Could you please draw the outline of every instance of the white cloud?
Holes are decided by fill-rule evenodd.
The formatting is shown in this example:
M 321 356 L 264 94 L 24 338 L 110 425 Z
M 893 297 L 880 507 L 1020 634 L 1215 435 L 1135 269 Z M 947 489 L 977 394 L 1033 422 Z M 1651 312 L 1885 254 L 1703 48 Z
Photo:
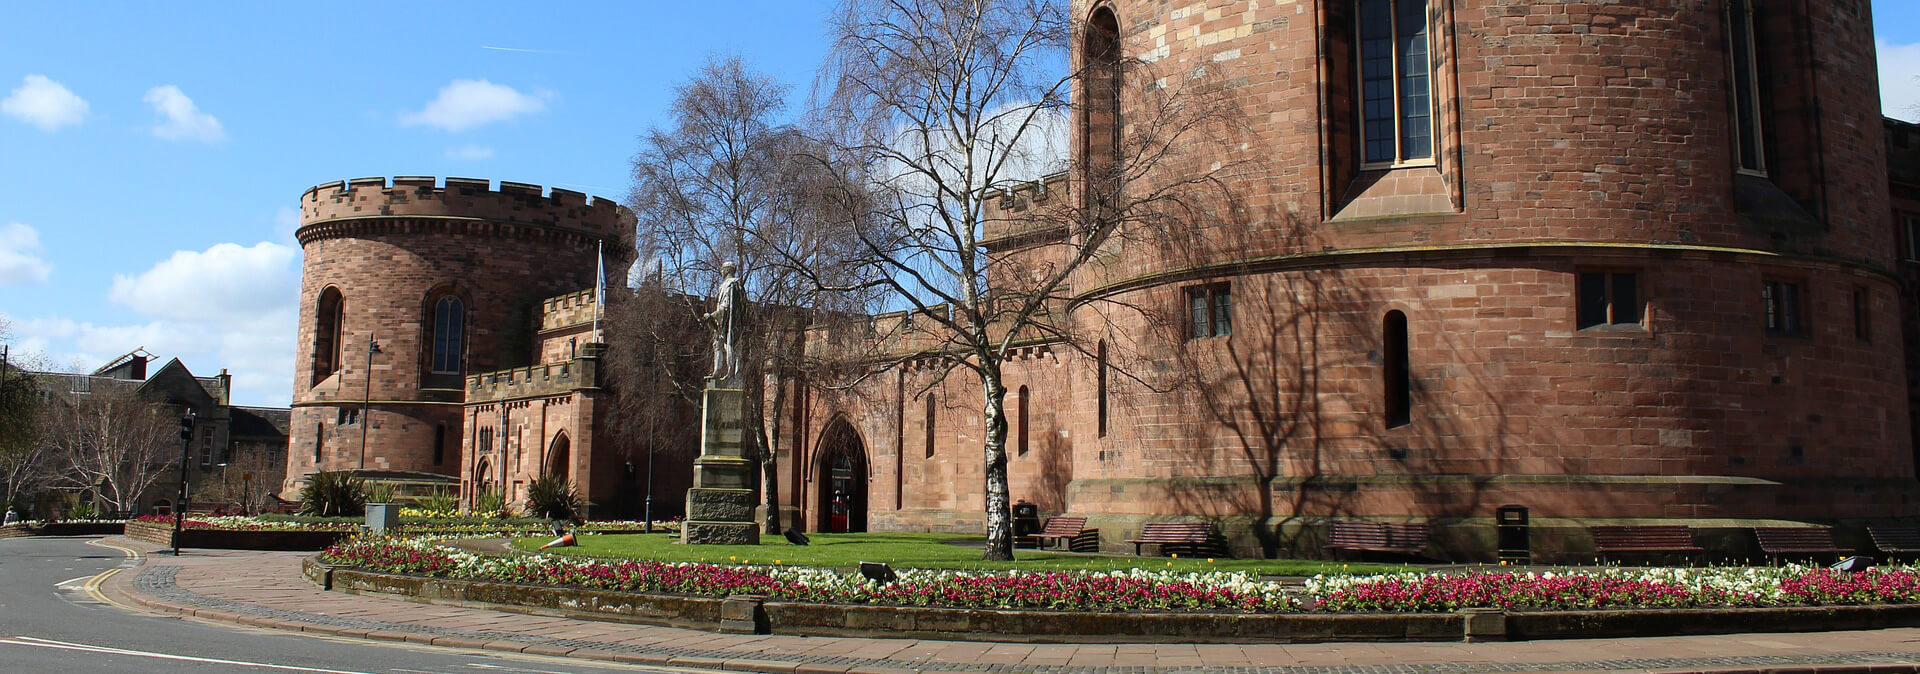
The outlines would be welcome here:
M 493 147 L 474 145 L 467 145 L 455 148 L 449 148 L 446 152 L 446 157 L 450 159 L 463 160 L 483 160 L 492 158 L 495 153 Z
M 0 100 L 0 113 L 38 127 L 46 131 L 51 131 L 65 125 L 79 124 L 88 113 L 89 107 L 88 103 L 60 84 L 42 75 L 32 74 L 25 77 L 22 86 L 12 90 L 9 96 Z
M 1899 44 L 1876 38 L 1883 115 L 1912 122 L 1920 122 L 1920 43 Z
M 42 251 L 37 230 L 27 225 L 15 222 L 0 225 L 0 285 L 42 283 L 48 281 L 53 266 L 39 257 Z
M 22 352 L 38 353 L 44 361 L 89 370 L 135 348 L 144 348 L 163 359 L 178 357 L 198 376 L 212 376 L 225 367 L 234 376 L 234 403 L 256 405 L 286 405 L 291 398 L 294 342 L 297 323 L 299 273 L 296 248 L 263 241 L 250 247 L 224 242 L 202 251 L 179 251 L 136 275 L 116 275 L 108 298 L 144 316 L 128 324 L 102 325 L 56 316 L 14 320 L 12 328 Z
M 214 376 L 224 367 L 233 376 L 234 404 L 283 406 L 289 404 L 292 392 L 294 338 L 297 327 L 295 304 L 256 315 L 222 320 L 188 321 L 165 319 L 122 325 L 99 325 L 56 316 L 15 320 L 16 353 L 64 371 L 90 371 L 135 348 L 143 348 L 159 357 L 149 370 L 177 357 L 197 376 Z
M 208 319 L 231 320 L 259 315 L 297 302 L 299 271 L 294 262 L 297 252 L 293 247 L 263 241 L 249 248 L 225 242 L 203 251 L 179 251 L 137 276 L 115 275 L 108 299 L 137 311 L 166 318 L 196 320 Z
M 206 142 L 218 142 L 226 138 L 222 125 L 216 118 L 199 110 L 194 102 L 174 85 L 165 85 L 149 89 L 143 99 L 152 106 L 162 120 L 151 129 L 154 135 L 165 140 L 190 140 Z
M 545 108 L 544 99 L 552 97 L 550 92 L 540 91 L 532 95 L 524 94 L 508 86 L 495 84 L 485 80 L 456 80 L 439 90 L 437 97 L 419 111 L 402 114 L 400 123 L 407 126 L 423 125 L 454 132 L 541 111 Z

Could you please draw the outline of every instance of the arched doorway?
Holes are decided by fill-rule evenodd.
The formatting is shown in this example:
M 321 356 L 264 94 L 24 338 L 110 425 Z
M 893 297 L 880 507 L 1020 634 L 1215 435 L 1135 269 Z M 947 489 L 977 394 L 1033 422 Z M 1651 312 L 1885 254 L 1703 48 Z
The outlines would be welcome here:
M 547 455 L 544 474 L 552 476 L 557 476 L 563 479 L 570 479 L 570 440 L 564 431 L 556 435 L 551 443 Z
M 472 480 L 475 491 L 471 499 L 471 506 L 477 508 L 482 497 L 489 494 L 493 493 L 495 489 L 491 473 L 491 468 L 489 459 L 482 458 L 476 464 Z
M 816 530 L 824 532 L 863 532 L 867 530 L 868 496 L 868 464 L 864 445 L 858 433 L 844 417 L 838 417 L 829 423 L 819 442 L 815 462 L 815 514 Z

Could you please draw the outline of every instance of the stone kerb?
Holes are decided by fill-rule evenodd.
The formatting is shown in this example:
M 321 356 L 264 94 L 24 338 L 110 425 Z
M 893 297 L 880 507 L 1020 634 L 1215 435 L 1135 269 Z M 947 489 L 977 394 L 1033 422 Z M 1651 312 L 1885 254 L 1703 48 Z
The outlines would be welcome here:
M 1262 643 L 1492 641 L 1878 629 L 1920 626 L 1920 605 L 1885 605 L 1717 609 L 1660 609 L 1516 612 L 1474 609 L 1453 613 L 1397 614 L 1309 614 L 1100 613 L 1061 611 L 932 608 L 767 601 L 757 597 L 707 598 L 460 580 L 373 572 L 324 564 L 315 556 L 303 563 L 303 574 L 318 585 L 343 592 L 396 595 L 435 603 L 474 604 L 538 614 L 733 632 L 749 624 L 755 633 L 806 636 L 843 636 L 1046 643 L 1161 642 L 1173 643 Z

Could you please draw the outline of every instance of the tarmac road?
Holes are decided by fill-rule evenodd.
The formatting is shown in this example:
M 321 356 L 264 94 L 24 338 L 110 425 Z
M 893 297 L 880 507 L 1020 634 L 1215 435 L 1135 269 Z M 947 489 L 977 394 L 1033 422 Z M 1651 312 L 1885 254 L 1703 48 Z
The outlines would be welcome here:
M 91 543 L 96 537 L 27 537 L 0 540 L 0 673 L 69 672 L 139 673 L 174 672 L 449 673 L 571 673 L 687 671 L 403 644 L 292 634 L 282 631 L 225 626 L 148 613 L 111 603 L 95 589 L 101 573 L 134 564 L 121 550 Z

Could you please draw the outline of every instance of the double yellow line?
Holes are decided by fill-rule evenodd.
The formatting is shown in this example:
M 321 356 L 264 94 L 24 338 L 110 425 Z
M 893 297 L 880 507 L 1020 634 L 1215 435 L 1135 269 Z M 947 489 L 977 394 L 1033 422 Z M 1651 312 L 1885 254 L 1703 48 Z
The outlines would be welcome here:
M 116 601 L 106 596 L 100 589 L 103 583 L 127 567 L 118 567 L 105 571 L 90 578 L 83 586 L 84 592 L 94 600 L 126 610 L 149 613 L 147 609 Z M 88 545 L 111 548 L 122 552 L 128 558 L 137 562 L 143 558 L 143 554 L 139 550 L 107 542 L 104 538 L 87 541 Z

